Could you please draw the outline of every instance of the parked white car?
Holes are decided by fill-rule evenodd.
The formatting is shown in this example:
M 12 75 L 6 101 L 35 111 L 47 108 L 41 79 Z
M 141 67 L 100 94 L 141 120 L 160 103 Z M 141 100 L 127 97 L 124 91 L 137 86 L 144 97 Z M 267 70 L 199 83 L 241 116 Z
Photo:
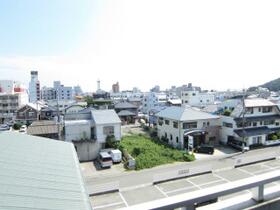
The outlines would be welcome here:
M 26 125 L 22 125 L 19 131 L 21 133 L 26 133 L 27 131 L 27 126 Z
M 0 125 L 0 131 L 6 131 L 10 130 L 10 127 L 8 125 L 4 124 L 2 125 Z
M 113 163 L 117 163 L 121 162 L 122 158 L 122 154 L 120 150 L 112 150 L 108 152 L 111 156 L 113 161 Z
M 113 165 L 112 158 L 108 153 L 109 152 L 100 152 L 98 158 L 98 160 L 102 168 L 109 168 Z

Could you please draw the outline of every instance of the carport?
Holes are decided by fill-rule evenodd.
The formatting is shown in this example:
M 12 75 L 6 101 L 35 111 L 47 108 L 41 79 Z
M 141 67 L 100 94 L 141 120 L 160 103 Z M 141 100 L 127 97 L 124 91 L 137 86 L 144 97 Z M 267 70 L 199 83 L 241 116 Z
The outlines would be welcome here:
M 200 145 L 205 143 L 205 141 L 206 131 L 201 129 L 189 129 L 184 131 L 184 148 L 191 150 L 196 147 Z

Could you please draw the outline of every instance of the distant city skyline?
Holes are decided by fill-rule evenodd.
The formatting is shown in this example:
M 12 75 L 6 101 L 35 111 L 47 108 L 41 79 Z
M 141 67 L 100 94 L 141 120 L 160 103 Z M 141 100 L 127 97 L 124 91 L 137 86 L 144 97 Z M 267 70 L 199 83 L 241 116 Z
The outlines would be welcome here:
M 67 0 L 34 1 L 30 0 L 16 1 L 0 1 L 0 26 L 2 30 L 0 34 L 0 79 L 11 79 L 21 81 L 28 87 L 30 71 L 35 70 L 39 72 L 39 79 L 42 86 L 52 86 L 53 80 L 59 80 L 67 86 L 73 86 L 80 85 L 84 92 L 96 91 L 96 82 L 99 78 L 101 82 L 101 88 L 108 91 L 112 89 L 112 85 L 118 81 L 122 90 L 131 89 L 137 87 L 146 92 L 155 85 L 159 85 L 164 90 L 174 85 L 179 86 L 189 83 L 207 89 L 223 90 L 232 89 L 240 89 L 261 84 L 280 77 L 280 29 L 277 25 L 280 19 L 280 1 L 272 1 L 266 3 L 259 1 L 198 1 L 142 0 L 119 1 L 85 0 L 81 1 Z

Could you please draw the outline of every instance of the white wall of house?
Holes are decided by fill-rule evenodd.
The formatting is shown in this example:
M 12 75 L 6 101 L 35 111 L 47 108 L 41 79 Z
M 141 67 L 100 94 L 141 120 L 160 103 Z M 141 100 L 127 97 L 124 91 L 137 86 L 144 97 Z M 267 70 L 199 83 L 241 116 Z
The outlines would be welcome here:
M 87 161 L 96 159 L 101 148 L 101 144 L 99 142 L 95 141 L 91 142 L 76 142 L 74 143 L 77 154 L 80 161 Z
M 91 139 L 91 122 L 86 120 L 80 121 L 76 120 L 78 121 L 73 121 L 69 123 L 70 122 L 65 122 L 65 141 L 69 141 L 70 142 L 74 140 L 89 139 Z
M 181 122 L 174 120 L 163 118 L 163 124 L 161 125 L 157 124 L 158 136 L 160 138 L 167 136 L 169 144 L 173 146 L 174 147 L 178 147 L 182 148 L 184 144 L 184 131 L 187 130 L 183 128 L 183 123 L 188 122 L 197 122 L 197 128 L 195 129 L 203 129 L 207 130 L 208 134 L 206 136 L 207 143 L 210 137 L 214 137 L 219 138 L 219 131 L 220 129 L 218 128 L 219 124 L 219 120 L 217 119 L 212 119 L 198 120 Z M 178 128 L 174 128 L 173 123 L 174 122 L 178 122 Z M 168 120 L 170 124 L 166 124 L 166 120 Z M 177 136 L 178 138 L 178 143 L 177 140 Z
M 99 125 L 95 125 L 95 134 L 98 142 L 101 143 L 105 143 L 107 136 L 108 135 L 104 133 L 104 127 L 113 126 L 114 128 L 114 133 L 111 134 L 114 135 L 116 140 L 121 140 L 121 124 L 119 123 L 117 124 L 113 124 Z
M 234 134 L 234 129 L 236 129 L 236 124 L 232 117 L 226 116 L 221 116 L 219 122 L 222 127 L 221 126 L 220 137 L 220 142 L 223 142 L 221 143 L 226 144 L 228 139 L 228 136 L 235 136 L 237 137 L 235 133 Z M 231 126 L 233 127 L 230 127 Z

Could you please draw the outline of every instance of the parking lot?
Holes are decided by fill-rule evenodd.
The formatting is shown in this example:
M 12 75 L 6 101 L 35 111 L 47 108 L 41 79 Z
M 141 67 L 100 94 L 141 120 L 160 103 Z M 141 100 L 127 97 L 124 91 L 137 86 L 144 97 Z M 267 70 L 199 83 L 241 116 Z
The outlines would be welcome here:
M 154 200 L 179 194 L 195 191 L 197 190 L 219 185 L 264 173 L 279 169 L 280 169 L 280 160 L 272 160 L 255 164 L 227 170 L 195 176 L 157 184 L 149 186 L 145 186 L 134 189 L 94 196 L 90 197 L 91 202 L 94 209 L 106 210 L 109 209 L 116 209 L 137 204 Z M 249 190 L 229 195 L 224 196 L 219 198 L 219 200 L 225 200 L 237 195 L 247 194 L 251 194 Z M 274 186 L 280 186 L 280 182 L 277 182 L 266 185 L 266 188 Z

